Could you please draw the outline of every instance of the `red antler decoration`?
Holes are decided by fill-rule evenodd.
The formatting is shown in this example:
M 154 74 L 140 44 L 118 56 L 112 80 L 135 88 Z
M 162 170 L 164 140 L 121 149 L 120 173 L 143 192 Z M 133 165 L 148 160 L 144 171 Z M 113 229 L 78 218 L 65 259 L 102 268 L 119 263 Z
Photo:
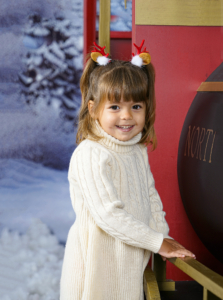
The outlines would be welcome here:
M 141 50 L 142 48 L 145 41 L 146 40 L 142 40 L 142 42 L 140 46 L 138 46 L 134 43 L 132 44 L 136 47 L 137 51 L 137 55 L 139 55 L 139 54 L 144 52 L 145 54 L 145 52 L 148 53 L 148 51 L 146 51 L 146 46 L 142 52 Z M 134 52 L 133 54 L 132 52 L 132 56 L 135 56 Z
M 104 47 L 101 47 L 94 42 L 93 43 L 95 46 L 93 51 L 90 52 L 98 52 L 102 54 L 102 56 L 108 57 L 109 55 L 109 53 L 105 54 L 104 49 L 105 49 L 105 45 Z

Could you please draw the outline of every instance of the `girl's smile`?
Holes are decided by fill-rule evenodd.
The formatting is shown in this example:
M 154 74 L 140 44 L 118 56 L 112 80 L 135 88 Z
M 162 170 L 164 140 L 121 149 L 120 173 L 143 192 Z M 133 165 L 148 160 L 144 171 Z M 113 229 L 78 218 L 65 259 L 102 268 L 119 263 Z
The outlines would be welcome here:
M 120 126 L 116 125 L 121 131 L 125 132 L 129 132 L 134 126 L 135 125 L 127 126 Z
M 140 101 L 136 103 L 132 101 L 124 101 L 122 100 L 118 103 L 112 103 L 108 100 L 105 100 L 104 104 L 99 113 L 98 118 L 99 123 L 105 132 L 119 140 L 124 141 L 128 141 L 143 130 L 145 123 L 145 119 L 146 107 L 145 103 Z

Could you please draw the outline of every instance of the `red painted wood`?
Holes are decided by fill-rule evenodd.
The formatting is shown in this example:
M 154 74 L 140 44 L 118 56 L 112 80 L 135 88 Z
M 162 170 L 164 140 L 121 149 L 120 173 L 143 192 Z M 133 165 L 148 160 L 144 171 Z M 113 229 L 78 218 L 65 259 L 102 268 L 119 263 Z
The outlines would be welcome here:
M 213 257 L 198 238 L 191 225 L 185 212 L 181 199 L 178 186 L 177 171 L 177 160 L 178 146 L 181 130 L 188 110 L 196 94 L 196 90 L 200 85 L 222 62 L 221 31 L 221 27 L 195 27 L 173 26 L 141 26 L 137 25 L 132 31 L 134 40 L 134 31 L 136 36 L 136 44 L 140 44 L 143 38 L 145 41 L 145 45 L 150 53 L 156 72 L 156 90 L 157 106 L 155 128 L 158 140 L 158 146 L 156 150 L 149 154 L 150 163 L 155 180 L 157 189 L 161 197 L 166 213 L 166 219 L 170 227 L 170 235 L 194 253 L 199 261 L 223 276 L 223 265 Z M 175 280 L 190 280 L 189 277 L 168 262 L 167 265 L 167 278 Z
M 131 54 L 131 48 L 132 40 L 130 39 L 120 39 L 113 38 L 111 41 L 110 48 L 111 48 L 110 52 L 111 52 L 112 59 L 127 60 L 131 60 L 132 55 Z
M 131 39 L 132 37 L 132 32 L 130 31 L 111 31 L 110 34 L 111 39 Z
M 131 39 L 132 37 L 132 32 L 130 31 L 110 31 L 110 38 L 113 39 Z M 96 38 L 98 38 L 98 31 L 96 31 Z
M 84 46 L 83 55 L 84 61 L 85 63 L 87 53 L 90 52 L 90 48 L 93 44 L 94 41 L 96 41 L 96 0 L 84 0 Z

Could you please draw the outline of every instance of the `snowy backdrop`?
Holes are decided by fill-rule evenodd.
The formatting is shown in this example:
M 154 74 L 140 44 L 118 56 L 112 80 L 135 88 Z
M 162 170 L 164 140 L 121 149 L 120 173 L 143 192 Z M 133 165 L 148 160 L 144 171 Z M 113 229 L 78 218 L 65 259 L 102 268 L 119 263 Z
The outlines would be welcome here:
M 111 17 L 110 30 L 115 31 L 131 31 L 132 29 L 132 0 L 127 0 L 127 6 L 125 10 L 125 4 L 124 0 L 111 0 Z M 97 0 L 97 16 L 96 27 L 97 31 L 99 27 L 99 7 L 100 3 L 99 0 Z
M 0 23 L 0 203 L 0 300 L 59 300 L 59 283 L 64 252 L 64 247 L 69 229 L 75 220 L 75 214 L 71 205 L 67 175 L 70 157 L 76 146 L 75 140 L 77 117 L 81 99 L 79 87 L 79 81 L 83 66 L 83 0 L 1 0 Z M 131 31 L 131 1 L 128 1 L 127 11 L 124 7 L 124 0 L 111 0 L 111 30 Z

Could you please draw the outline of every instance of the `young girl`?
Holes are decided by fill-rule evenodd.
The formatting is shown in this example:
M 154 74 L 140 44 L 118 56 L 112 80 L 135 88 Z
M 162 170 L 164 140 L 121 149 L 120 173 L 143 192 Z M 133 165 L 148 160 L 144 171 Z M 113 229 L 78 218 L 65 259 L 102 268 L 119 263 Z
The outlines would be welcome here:
M 114 60 L 109 59 L 104 52 L 104 47 L 96 47 L 86 65 L 81 80 L 82 104 L 80 111 L 77 138 L 78 145 L 71 158 L 68 176 L 70 184 L 70 193 L 73 207 L 76 214 L 76 221 L 70 229 L 66 246 L 61 281 L 61 300 L 143 300 L 143 274 L 152 252 L 160 254 L 164 260 L 168 257 L 179 257 L 190 256 L 196 258 L 192 253 L 168 236 L 169 228 L 165 220 L 162 203 L 154 185 L 154 180 L 149 165 L 146 145 L 150 144 L 154 150 L 157 142 L 154 129 L 155 113 L 154 78 L 154 69 L 150 61 L 150 55 L 145 50 L 141 53 L 142 43 L 131 62 Z

